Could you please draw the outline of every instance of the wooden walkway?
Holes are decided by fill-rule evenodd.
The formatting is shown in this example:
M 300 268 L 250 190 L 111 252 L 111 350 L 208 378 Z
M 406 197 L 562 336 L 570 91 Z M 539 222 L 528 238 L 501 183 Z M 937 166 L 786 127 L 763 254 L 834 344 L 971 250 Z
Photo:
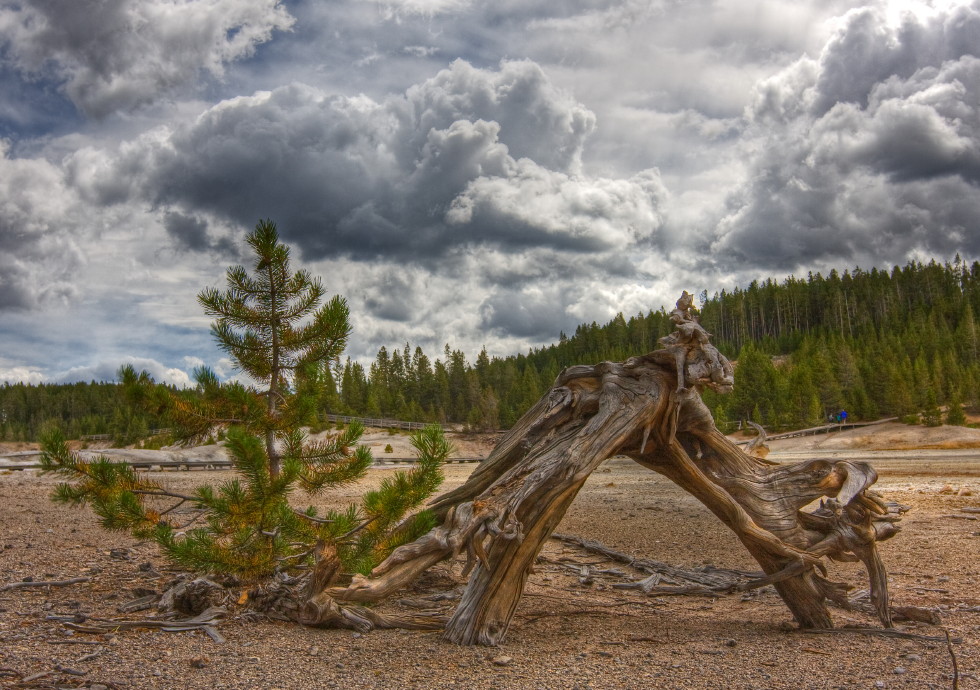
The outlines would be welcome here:
M 229 460 L 206 460 L 198 461 L 176 460 L 146 461 L 142 460 L 134 461 L 118 460 L 119 464 L 124 464 L 132 468 L 152 471 L 176 469 L 180 471 L 232 469 L 234 464 Z M 5 470 L 14 471 L 32 470 L 41 469 L 40 461 L 25 461 L 9 464 L 0 464 L 0 472 Z M 387 457 L 383 458 L 375 457 L 373 467 L 416 464 L 416 458 L 399 458 Z M 444 464 L 453 464 L 480 463 L 484 458 L 448 458 Z M 41 452 L 21 452 L 17 456 L 38 456 Z
M 325 414 L 319 417 L 325 421 L 337 423 L 343 423 L 358 422 L 366 427 L 389 428 L 411 430 L 421 430 L 432 423 L 404 421 L 388 418 L 369 418 L 343 415 Z
M 766 436 L 766 442 L 775 440 L 830 433 L 882 424 L 895 421 L 899 418 L 897 416 L 869 422 L 850 422 L 838 424 L 830 424 Z M 753 439 L 744 440 L 736 442 L 736 445 L 744 445 L 750 443 Z

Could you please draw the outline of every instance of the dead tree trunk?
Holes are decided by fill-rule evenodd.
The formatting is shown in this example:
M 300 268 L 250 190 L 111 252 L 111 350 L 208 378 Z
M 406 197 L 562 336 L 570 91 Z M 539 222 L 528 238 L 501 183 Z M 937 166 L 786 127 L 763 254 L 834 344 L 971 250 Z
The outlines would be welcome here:
M 662 350 L 623 362 L 571 367 L 561 374 L 550 391 L 515 426 L 463 486 L 436 499 L 432 505 L 442 524 L 417 541 L 399 548 L 368 577 L 357 577 L 348 587 L 331 587 L 313 595 L 318 605 L 306 607 L 305 622 L 316 624 L 337 618 L 335 603 L 378 601 L 415 579 L 432 564 L 467 550 L 470 577 L 461 601 L 445 627 L 444 638 L 460 644 L 496 645 L 504 639 L 536 557 L 590 474 L 607 458 L 623 454 L 669 478 L 704 503 L 738 537 L 767 574 L 747 587 L 773 584 L 802 628 L 832 628 L 825 599 L 845 602 L 845 587 L 824 579 L 822 559 L 863 560 L 871 577 L 872 598 L 883 624 L 890 625 L 886 576 L 874 543 L 897 532 L 898 506 L 887 504 L 867 488 L 877 479 L 871 467 L 862 463 L 811 461 L 783 467 L 746 455 L 718 431 L 696 388 L 719 383 L 730 386 L 730 365 L 714 351 L 709 359 L 686 353 L 686 380 L 695 387 L 680 386 L 677 352 Z M 819 497 L 832 497 L 811 513 L 800 510 Z

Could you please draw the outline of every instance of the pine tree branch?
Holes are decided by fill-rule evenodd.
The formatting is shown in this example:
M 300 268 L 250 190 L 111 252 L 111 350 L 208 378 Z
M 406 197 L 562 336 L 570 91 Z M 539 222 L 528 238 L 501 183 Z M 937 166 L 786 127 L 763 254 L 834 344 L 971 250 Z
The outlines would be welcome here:
M 307 514 L 307 513 L 298 509 L 293 509 L 294 514 L 295 514 L 317 524 L 332 524 L 337 521 L 334 519 L 329 519 L 321 518 Z

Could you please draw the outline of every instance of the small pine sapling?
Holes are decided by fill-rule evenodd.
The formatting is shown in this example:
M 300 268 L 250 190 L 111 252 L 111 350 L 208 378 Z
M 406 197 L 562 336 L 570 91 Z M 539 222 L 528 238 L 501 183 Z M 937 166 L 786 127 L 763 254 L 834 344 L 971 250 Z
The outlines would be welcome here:
M 138 373 L 131 367 L 120 369 L 120 378 L 133 403 L 170 417 L 176 437 L 196 441 L 222 435 L 236 476 L 215 486 L 204 485 L 189 493 L 173 492 L 145 474 L 103 457 L 90 462 L 71 450 L 57 429 L 43 439 L 42 469 L 69 479 L 55 489 L 54 501 L 90 506 L 106 529 L 128 531 L 139 538 L 155 540 L 169 562 L 187 570 L 251 581 L 267 580 L 281 573 L 296 575 L 311 570 L 324 552 L 339 560 L 334 580 L 368 572 L 397 546 L 417 538 L 435 523 L 428 511 L 411 514 L 442 483 L 441 465 L 452 451 L 440 428 L 432 425 L 412 436 L 419 460 L 411 470 L 393 473 L 358 504 L 320 514 L 313 506 L 301 510 L 290 500 L 299 489 L 311 497 L 361 478 L 373 461 L 369 448 L 357 444 L 364 430 L 357 422 L 319 440 L 310 440 L 302 427 L 314 420 L 318 367 L 328 366 L 343 352 L 350 329 L 346 302 L 337 296 L 320 308 L 323 291 L 320 281 L 304 271 L 290 273 L 288 248 L 280 243 L 274 224 L 263 220 L 246 239 L 256 255 L 253 273 L 240 266 L 227 270 L 228 291 L 205 289 L 198 298 L 208 314 L 218 317 L 211 329 L 219 344 L 259 387 L 236 382 L 221 383 L 211 369 L 196 370 L 197 390 L 179 392 L 156 384 L 146 372 Z

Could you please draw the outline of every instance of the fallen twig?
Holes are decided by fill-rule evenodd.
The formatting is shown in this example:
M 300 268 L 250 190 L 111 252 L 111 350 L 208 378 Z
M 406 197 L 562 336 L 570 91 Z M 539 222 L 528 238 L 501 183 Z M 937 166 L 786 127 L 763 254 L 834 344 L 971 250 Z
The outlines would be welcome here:
M 88 640 L 48 640 L 44 643 L 54 645 L 90 645 L 94 646 L 103 644 L 100 642 Z
M 63 666 L 60 664 L 55 664 L 54 669 L 55 671 L 75 676 L 82 676 L 87 675 L 88 671 L 84 671 Z
M 54 670 L 48 670 L 40 672 L 25 677 L 20 680 L 20 684 L 24 684 L 29 683 L 35 680 L 45 677 L 54 673 Z
M 953 649 L 948 629 L 944 629 L 943 632 L 944 632 L 947 649 L 951 658 L 953 670 L 953 682 L 952 686 L 953 690 L 958 690 L 959 684 L 959 673 L 957 659 Z
M 765 574 L 761 572 L 750 572 L 706 566 L 700 571 L 688 570 L 650 559 L 639 559 L 613 549 L 598 542 L 571 535 L 555 533 L 551 537 L 567 544 L 572 544 L 588 552 L 604 556 L 614 561 L 626 564 L 648 574 L 655 574 L 686 589 L 684 583 L 692 583 L 720 592 L 734 589 L 748 581 L 764 578 Z M 680 594 L 684 593 L 697 594 L 704 593 L 700 588 L 690 588 L 689 592 L 675 591 L 664 591 L 663 594 Z
M 799 631 L 808 634 L 857 634 L 872 635 L 905 639 L 910 639 L 922 641 L 938 642 L 945 641 L 944 637 L 922 635 L 884 628 L 866 628 L 845 626 L 845 627 L 822 629 L 815 628 L 803 629 Z M 958 643 L 962 643 L 962 638 L 953 638 L 951 642 Z
M 89 661 L 101 655 L 104 650 L 100 646 L 100 648 L 88 654 L 84 655 L 78 659 L 78 662 L 82 662 Z
M 609 615 L 606 611 L 586 609 L 578 609 L 570 611 L 545 611 L 529 612 L 521 614 L 526 620 L 527 623 L 533 623 L 541 619 L 551 617 L 561 617 L 581 615 L 582 616 L 590 616 Z M 627 613 L 620 613 L 619 616 L 635 617 L 635 614 Z
M 129 601 L 119 605 L 116 609 L 122 613 L 133 613 L 151 608 L 159 601 L 160 596 L 156 594 L 149 594 Z
M 24 581 L 8 583 L 0 587 L 0 592 L 21 588 L 28 588 L 54 586 L 66 586 L 90 581 L 91 578 L 86 576 L 64 580 L 34 581 Z
M 66 621 L 62 623 L 68 628 L 79 632 L 101 634 L 123 630 L 144 629 L 155 629 L 167 632 L 180 632 L 196 630 L 201 630 L 218 643 L 224 642 L 224 639 L 213 626 L 217 623 L 226 612 L 222 607 L 212 607 L 192 618 L 180 620 L 161 620 L 157 619 L 131 620 L 110 620 L 102 622 L 87 622 L 83 624 Z

